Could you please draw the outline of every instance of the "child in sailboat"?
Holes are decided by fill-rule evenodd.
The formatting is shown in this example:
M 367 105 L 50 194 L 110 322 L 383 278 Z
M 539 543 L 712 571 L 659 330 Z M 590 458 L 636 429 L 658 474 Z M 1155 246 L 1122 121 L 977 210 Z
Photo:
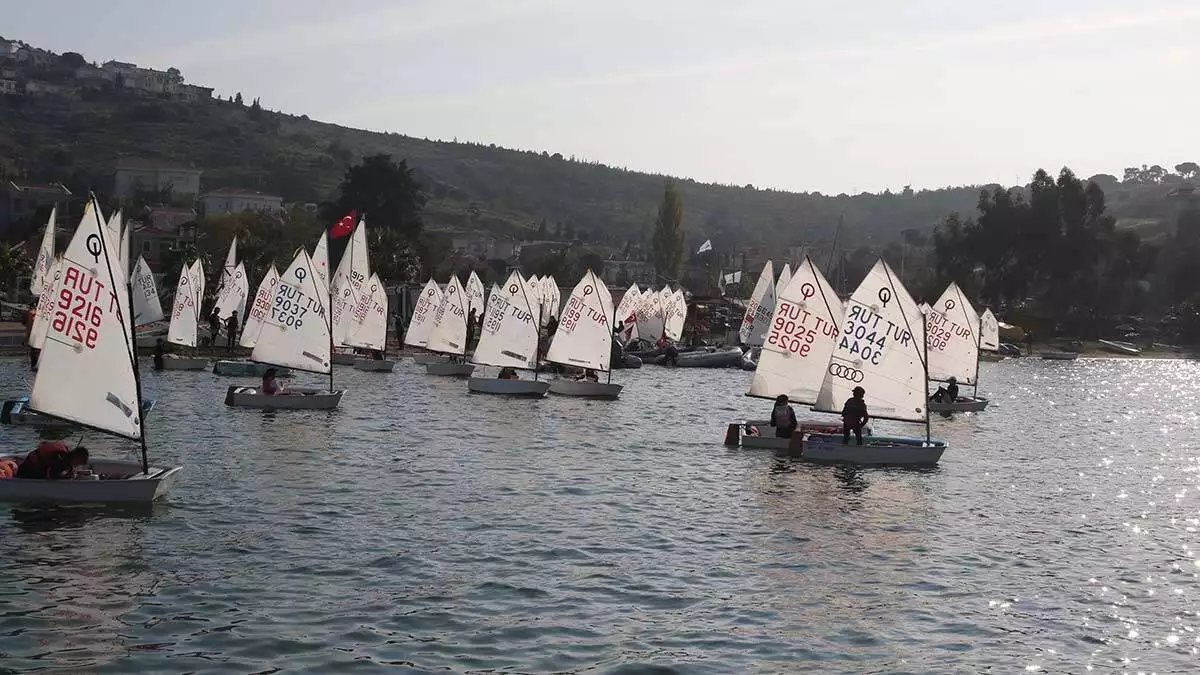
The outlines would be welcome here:
M 798 422 L 794 410 L 789 404 L 789 398 L 785 395 L 779 395 L 776 399 L 774 407 L 772 411 L 770 420 L 771 424 L 776 430 L 776 437 L 781 438 L 790 438 L 798 426 Z
M 263 394 L 270 395 L 281 395 L 285 392 L 283 386 L 279 381 L 277 375 L 277 369 L 273 368 L 268 368 L 263 375 L 261 390 Z
M 518 375 L 514 368 L 505 367 L 500 370 L 498 377 L 498 379 L 511 380 L 515 380 L 520 379 Z
M 52 480 L 74 478 L 77 467 L 87 466 L 89 459 L 89 451 L 83 445 L 69 451 L 65 442 L 61 441 L 44 441 L 20 463 L 16 474 L 16 478 Z

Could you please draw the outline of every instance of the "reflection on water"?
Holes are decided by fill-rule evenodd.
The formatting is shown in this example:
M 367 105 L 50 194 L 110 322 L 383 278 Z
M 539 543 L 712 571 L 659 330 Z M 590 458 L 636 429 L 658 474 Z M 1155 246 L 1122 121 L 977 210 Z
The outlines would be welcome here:
M 981 393 L 993 399 L 988 412 L 934 420 L 934 432 L 951 443 L 940 467 L 923 471 L 809 465 L 790 455 L 722 447 L 726 422 L 764 415 L 771 402 L 744 398 L 748 372 L 645 369 L 616 374 L 626 389 L 620 401 L 518 400 L 466 395 L 463 381 L 428 377 L 408 362 L 390 376 L 339 368 L 337 384 L 350 390 L 336 412 L 261 412 L 224 407 L 226 380 L 206 373 L 148 373 L 146 387 L 160 401 L 148 424 L 152 460 L 186 466 L 171 500 L 150 509 L 0 506 L 0 672 L 337 672 L 456 671 L 663 673 L 797 672 L 1193 672 L 1197 670 L 1197 505 L 1200 366 L 1185 361 L 1020 360 L 983 365 Z M 89 434 L 86 442 L 97 454 L 136 457 L 136 445 Z M 0 385 L 15 395 L 24 388 L 23 361 L 0 364 Z M 37 443 L 30 429 L 6 429 L 14 453 Z

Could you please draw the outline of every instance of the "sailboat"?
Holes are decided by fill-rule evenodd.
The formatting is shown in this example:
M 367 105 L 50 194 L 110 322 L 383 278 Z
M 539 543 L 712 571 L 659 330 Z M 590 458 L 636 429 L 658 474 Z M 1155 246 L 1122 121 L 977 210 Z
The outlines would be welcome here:
M 502 289 L 493 292 L 489 298 L 480 339 L 471 361 L 478 365 L 493 366 L 503 368 L 533 370 L 535 380 L 471 377 L 468 381 L 468 391 L 479 393 L 541 397 L 549 390 L 549 383 L 537 380 L 540 308 L 520 271 L 513 271 Z
M 181 469 L 150 467 L 144 429 L 142 396 L 131 322 L 128 274 L 120 272 L 118 254 L 93 201 L 87 202 L 81 222 L 64 255 L 59 277 L 52 287 L 52 297 L 65 299 L 73 311 L 56 309 L 47 331 L 40 367 L 34 381 L 28 407 L 42 416 L 140 442 L 141 462 L 93 458 L 75 479 L 50 480 L 30 479 L 0 479 L 0 501 L 150 503 L 167 491 Z M 73 314 L 76 305 L 85 319 Z M 19 462 L 23 457 L 5 458 Z
M 617 399 L 622 389 L 622 385 L 612 383 L 610 363 L 613 337 L 612 322 L 615 312 L 611 295 L 604 282 L 589 269 L 571 293 L 546 358 L 549 362 L 607 374 L 607 382 L 557 378 L 550 382 L 549 391 L 559 395 L 607 399 Z
M 626 290 L 617 308 L 614 332 L 619 328 L 620 332 L 616 336 L 622 343 L 626 343 L 638 336 L 636 311 L 640 302 L 641 292 L 638 286 L 635 282 Z
M 762 347 L 775 308 L 776 300 L 775 280 L 772 262 L 768 260 L 765 264 L 747 305 L 745 313 L 739 329 L 739 338 L 742 345 L 754 349 Z
M 240 346 L 252 349 L 257 342 L 265 321 L 269 315 L 279 281 L 279 274 L 273 263 L 260 283 L 245 320 L 239 341 Z M 261 377 L 270 366 L 245 360 L 222 359 L 215 362 L 213 369 L 214 374 L 236 377 Z M 290 377 L 292 373 L 289 368 L 276 368 L 278 377 Z M 203 282 L 202 273 L 199 280 Z
M 355 314 L 354 310 L 363 292 L 363 286 L 370 277 L 369 254 L 365 221 L 360 219 L 351 235 L 340 261 L 330 281 L 330 291 L 332 314 L 333 337 L 335 350 L 332 357 L 333 363 L 337 365 L 354 365 L 358 358 L 353 352 L 337 352 L 337 348 L 351 347 L 347 341 L 350 334 L 357 329 L 354 319 Z
M 427 347 L 432 328 L 434 315 L 442 299 L 442 292 L 435 281 L 430 277 L 417 300 L 403 339 L 403 344 L 423 349 Z M 424 351 L 414 355 L 414 362 L 418 365 L 427 365 L 431 363 L 442 363 L 449 360 L 443 355 Z
M 163 319 L 164 315 L 155 282 L 153 273 L 143 257 L 139 256 L 133 271 L 132 283 L 133 289 L 132 305 L 133 309 L 133 323 L 135 327 L 157 322 Z
M 664 298 L 665 310 L 665 320 L 664 333 L 668 339 L 678 342 L 682 337 L 687 315 L 687 306 L 685 297 L 682 289 L 678 289 Z
M 180 276 L 176 287 L 167 337 L 168 343 L 192 348 L 196 347 L 202 297 L 203 267 L 198 258 L 192 266 L 183 266 L 180 271 Z M 164 355 L 163 364 L 164 370 L 202 370 L 207 367 L 208 359 L 196 356 L 191 357 L 173 354 Z
M 953 376 L 958 384 L 972 386 L 974 394 L 970 397 L 959 395 L 955 401 L 929 401 L 929 412 L 980 412 L 988 406 L 988 399 L 978 396 L 980 318 L 957 284 L 952 281 L 940 298 L 925 314 L 929 377 L 933 381 L 944 382 Z
M 469 300 L 456 275 L 452 275 L 439 304 L 433 315 L 429 338 L 426 348 L 432 352 L 448 355 L 449 361 L 426 364 L 426 372 L 431 375 L 450 376 L 470 376 L 476 366 L 462 360 L 466 350 L 467 328 L 467 307 Z
M 814 410 L 838 414 L 856 386 L 864 387 L 867 408 L 872 419 L 925 423 L 925 438 L 866 436 L 862 445 L 844 443 L 841 435 L 813 434 L 805 440 L 803 455 L 805 459 L 863 464 L 936 464 L 947 447 L 945 442 L 930 437 L 927 382 L 928 375 L 924 320 L 916 303 L 885 261 L 880 259 L 848 300 L 841 335 L 827 370 Z
M 485 289 L 481 280 L 474 270 L 470 273 L 465 289 L 468 301 L 468 318 L 473 312 L 477 320 L 482 317 L 486 307 Z
M 816 404 L 834 351 L 838 345 L 843 317 L 843 306 L 832 286 L 807 255 L 779 295 L 754 376 L 746 396 L 773 400 L 782 395 L 788 396 L 789 404 L 811 406 Z M 791 447 L 792 437 L 775 437 L 770 420 L 730 423 L 725 441 L 727 445 L 739 445 L 746 447 L 785 449 Z M 803 436 L 815 432 L 840 433 L 841 423 L 799 420 L 798 432 Z M 760 429 L 762 436 L 742 435 L 750 427 Z
M 297 388 L 289 387 L 281 394 L 272 395 L 261 392 L 258 387 L 230 386 L 225 401 L 227 405 L 268 409 L 336 409 L 345 391 L 333 389 L 331 324 L 329 319 L 327 287 L 320 282 L 307 251 L 302 247 L 277 284 L 269 313 L 264 320 L 250 360 L 263 364 L 330 375 L 330 389 Z
M 640 339 L 649 342 L 652 347 L 659 341 L 663 334 L 665 326 L 662 298 L 662 294 L 651 289 L 647 289 L 647 291 L 641 294 L 636 310 L 638 335 Z
M 57 207 L 53 206 L 44 230 L 43 236 L 32 271 L 30 286 L 30 292 L 35 296 L 40 296 L 46 283 L 46 278 L 51 272 L 51 268 L 56 261 L 55 252 L 56 215 Z
M 997 362 L 1006 358 L 999 351 L 999 327 L 997 319 L 990 309 L 986 309 L 980 317 L 980 326 L 979 331 L 980 341 L 979 348 L 981 361 Z
M 376 274 L 372 273 L 355 306 L 351 332 L 347 338 L 347 344 L 352 347 L 368 349 L 376 353 L 380 358 L 357 358 L 354 364 L 356 370 L 375 372 L 392 372 L 396 362 L 386 359 L 386 345 L 388 310 L 388 298 L 386 289 Z

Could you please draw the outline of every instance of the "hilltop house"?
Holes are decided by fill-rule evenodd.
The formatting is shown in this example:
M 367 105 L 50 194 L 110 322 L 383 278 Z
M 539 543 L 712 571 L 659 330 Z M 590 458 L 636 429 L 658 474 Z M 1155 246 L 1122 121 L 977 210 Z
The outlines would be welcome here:
M 169 161 L 148 159 L 124 158 L 117 161 L 115 176 L 114 195 L 122 199 L 134 198 L 138 193 L 151 192 L 163 193 L 169 192 L 172 202 L 180 204 L 191 205 L 199 193 L 201 170 Z
M 175 227 L 159 227 L 137 221 L 130 221 L 129 226 L 134 228 L 131 233 L 132 260 L 139 256 L 143 257 L 152 269 L 161 270 L 168 253 L 179 249 L 187 243 L 195 241 L 196 231 L 194 222 Z
M 279 213 L 283 211 L 282 197 L 246 189 L 229 187 L 211 191 L 207 193 L 200 198 L 203 215 L 209 216 L 227 213 L 239 213 L 249 211 L 254 211 L 270 213 Z

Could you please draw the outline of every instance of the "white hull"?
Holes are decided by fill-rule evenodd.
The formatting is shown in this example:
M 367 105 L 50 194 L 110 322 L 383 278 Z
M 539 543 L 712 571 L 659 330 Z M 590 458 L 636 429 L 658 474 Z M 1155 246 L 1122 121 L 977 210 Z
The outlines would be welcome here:
M 847 445 L 841 436 L 817 434 L 809 437 L 804 444 L 802 458 L 812 461 L 846 463 L 866 465 L 936 465 L 947 447 L 944 441 L 934 440 L 928 443 L 921 439 L 872 436 L 865 436 L 863 445 L 857 445 L 853 435 Z
M 68 480 L 0 479 L 0 501 L 76 503 L 149 503 L 166 493 L 181 469 L 177 467 L 167 469 L 150 467 L 149 475 L 142 474 L 140 462 L 97 460 L 90 461 L 89 468 L 98 474 L 123 474 L 129 477 L 115 480 Z
M 207 358 L 191 357 L 185 357 L 170 355 L 165 355 L 163 361 L 163 370 L 188 370 L 193 371 L 206 370 L 209 362 Z
M 464 363 L 445 362 L 443 363 L 432 363 L 426 365 L 426 372 L 430 375 L 468 377 L 472 374 L 476 366 L 474 364 Z
M 424 353 L 418 353 L 413 358 L 416 365 L 427 365 L 435 363 L 447 363 L 449 360 L 449 356 L 435 353 Z
M 1100 345 L 1110 351 L 1117 353 L 1128 355 L 1140 355 L 1140 350 L 1134 344 L 1122 341 L 1102 340 L 1098 340 Z
M 287 388 L 284 394 L 276 395 L 261 394 L 257 387 L 248 387 L 230 386 L 225 401 L 229 406 L 244 407 L 268 410 L 327 410 L 336 408 L 346 390 L 325 390 L 294 388 Z
M 1078 354 L 1071 352 L 1042 352 L 1040 355 L 1042 359 L 1047 360 L 1072 361 L 1078 359 Z
M 383 359 L 379 360 L 373 359 L 363 359 L 359 358 L 354 363 L 354 368 L 357 370 L 372 372 L 392 372 L 395 365 L 394 361 Z
M 617 399 L 623 389 L 622 385 L 616 384 L 578 380 L 560 379 L 550 380 L 549 391 L 557 395 L 602 399 Z
M 246 361 L 218 360 L 213 367 L 213 374 L 238 377 L 262 377 L 268 369 L 274 367 L 270 365 Z M 278 377 L 291 377 L 291 369 L 282 367 L 275 367 Z
M 0 412 L 0 423 L 6 424 L 31 426 L 43 429 L 73 429 L 79 425 L 58 418 L 48 417 L 27 409 L 28 396 L 3 402 Z M 143 418 L 155 408 L 156 399 L 145 399 L 141 405 Z
M 352 353 L 342 353 L 334 352 L 331 357 L 331 362 L 336 365 L 354 365 L 361 358 Z
M 960 397 L 953 403 L 946 402 L 928 401 L 928 408 L 931 413 L 966 412 L 981 412 L 987 407 L 989 400 L 982 397 Z
M 468 390 L 475 393 L 515 396 L 538 397 L 544 397 L 550 386 L 549 382 L 529 380 L 504 380 L 496 378 L 485 378 L 471 377 L 468 381 Z

